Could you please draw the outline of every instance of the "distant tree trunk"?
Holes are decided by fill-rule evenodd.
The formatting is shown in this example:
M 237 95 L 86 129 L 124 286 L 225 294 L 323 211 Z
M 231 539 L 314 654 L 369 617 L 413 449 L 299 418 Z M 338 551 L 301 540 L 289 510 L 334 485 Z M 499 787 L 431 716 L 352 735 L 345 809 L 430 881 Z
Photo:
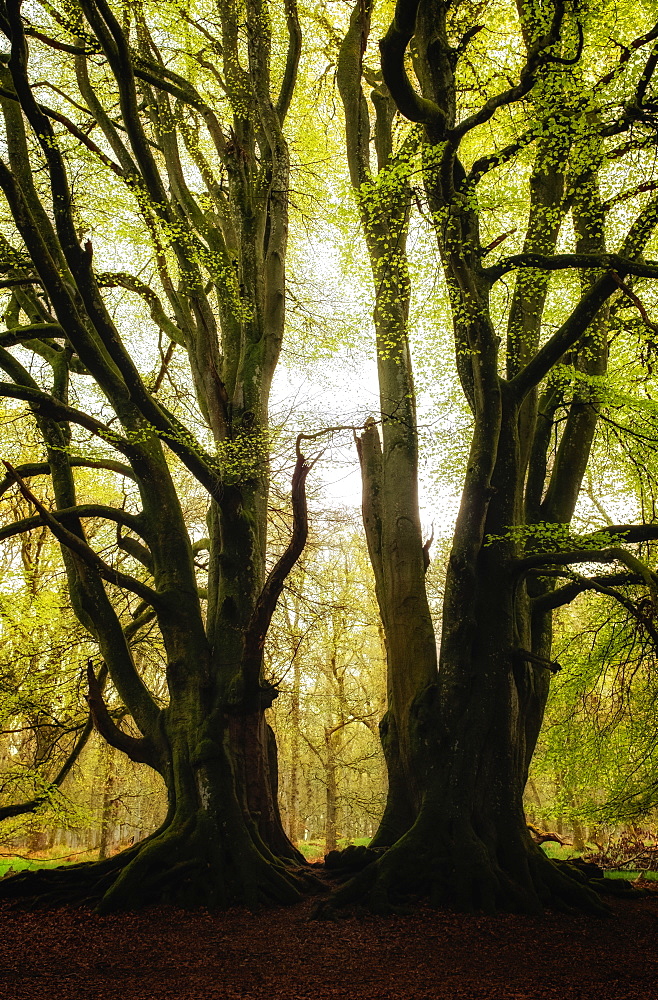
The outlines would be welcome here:
M 102 794 L 100 814 L 100 833 L 98 853 L 98 860 L 102 861 L 107 857 L 114 829 L 114 823 L 116 811 L 116 776 L 114 768 L 114 755 L 111 747 L 104 744 L 101 748 L 101 784 Z
M 290 757 L 289 786 L 289 834 L 292 842 L 296 847 L 303 838 L 303 833 L 300 815 L 300 755 L 299 751 L 300 743 L 299 733 L 300 723 L 300 689 L 301 671 L 299 659 L 296 655 L 293 661 L 293 682 L 291 702 L 291 734 Z
M 336 743 L 339 734 L 332 729 L 325 729 L 325 786 L 326 790 L 325 797 L 325 852 L 333 851 L 337 845 L 337 823 L 338 801 L 337 778 Z

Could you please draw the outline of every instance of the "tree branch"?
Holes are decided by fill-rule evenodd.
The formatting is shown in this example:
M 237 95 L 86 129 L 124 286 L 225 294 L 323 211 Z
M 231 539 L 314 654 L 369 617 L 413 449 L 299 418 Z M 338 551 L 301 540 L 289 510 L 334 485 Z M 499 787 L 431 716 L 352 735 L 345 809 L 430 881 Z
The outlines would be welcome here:
M 514 569 L 520 575 L 535 570 L 539 571 L 544 567 L 585 563 L 601 563 L 620 562 L 628 568 L 632 574 L 637 575 L 654 590 L 658 583 L 658 576 L 647 567 L 635 556 L 627 550 L 620 547 L 610 547 L 603 549 L 591 549 L 549 553 L 541 553 L 528 556 L 516 561 Z
M 536 268 L 549 271 L 575 268 L 584 269 L 607 269 L 643 277 L 658 278 L 658 262 L 634 260 L 618 254 L 606 253 L 580 253 L 547 255 L 532 253 L 519 253 L 503 259 L 496 264 L 482 270 L 483 275 L 493 283 L 502 276 L 515 268 L 524 267 Z
M 297 440 L 296 448 L 297 458 L 292 480 L 292 491 L 293 528 L 290 540 L 284 552 L 270 572 L 256 603 L 245 634 L 245 657 L 254 670 L 257 664 L 259 670 L 264 644 L 269 626 L 286 578 L 299 558 L 304 548 L 308 535 L 308 520 L 305 484 L 307 476 L 318 458 L 308 462 L 300 450 L 301 434 Z
M 138 533 L 143 530 L 141 520 L 136 516 L 131 515 L 117 508 L 98 504 L 82 504 L 54 511 L 50 515 L 61 524 L 65 524 L 67 520 L 83 517 L 99 517 L 117 522 Z M 0 541 L 42 526 L 46 523 L 41 513 L 4 526 L 0 528 Z M 7 477 L 12 483 L 18 480 Z
M 383 78 L 400 113 L 411 121 L 432 126 L 440 134 L 445 133 L 446 115 L 438 105 L 418 94 L 410 81 L 405 66 L 405 55 L 406 49 L 415 32 L 416 18 L 420 0 L 397 0 L 393 20 L 385 36 L 380 42 L 381 63 Z
M 89 694 L 86 696 L 94 726 L 107 743 L 126 754 L 133 761 L 147 764 L 157 771 L 161 770 L 156 749 L 151 740 L 146 737 L 135 738 L 124 732 L 118 727 L 112 718 L 103 699 L 101 686 L 95 675 L 91 659 L 88 660 L 87 675 Z
M 25 499 L 33 504 L 58 541 L 72 551 L 76 556 L 95 569 L 103 579 L 115 585 L 131 591 L 156 608 L 164 609 L 165 605 L 158 593 L 136 579 L 113 568 L 104 562 L 101 558 L 82 538 L 65 528 L 58 520 L 36 497 L 9 463 L 4 461 L 8 474 L 13 477 Z
M 69 461 L 70 467 L 85 467 L 113 471 L 132 480 L 136 478 L 132 468 L 122 463 L 109 460 L 97 460 L 71 457 Z M 33 463 L 25 463 L 16 467 L 16 472 L 23 478 L 28 478 L 38 475 L 49 475 L 51 471 L 49 462 L 37 462 Z M 7 475 L 0 482 L 0 497 L 16 481 Z
M 607 272 L 595 281 L 588 292 L 582 297 L 569 317 L 549 340 L 537 352 L 524 368 L 510 380 L 509 387 L 520 402 L 540 382 L 567 351 L 574 346 L 594 319 L 597 313 L 617 287 L 611 272 Z
M 289 108 L 296 81 L 302 45 L 302 36 L 296 0 L 285 0 L 286 21 L 289 39 L 286 57 L 286 64 L 278 98 L 276 104 L 276 109 L 279 120 L 282 124 Z
M 531 604 L 533 614 L 542 614 L 572 602 L 577 596 L 587 590 L 595 590 L 599 592 L 607 592 L 606 588 L 638 584 L 643 582 L 641 578 L 633 574 L 627 573 L 594 577 L 587 577 L 576 574 L 569 574 L 570 582 L 548 593 L 532 599 Z M 562 572 L 560 576 L 566 576 Z
M 548 33 L 538 38 L 528 53 L 527 61 L 520 72 L 519 81 L 516 85 L 490 98 L 478 111 L 471 115 L 448 133 L 448 140 L 456 146 L 465 135 L 476 127 L 489 121 L 498 109 L 518 102 L 531 90 L 537 79 L 537 72 L 542 65 L 549 62 L 570 65 L 578 62 L 582 53 L 583 39 L 582 26 L 578 24 L 579 39 L 576 57 L 566 59 L 551 54 L 547 51 L 559 41 L 565 5 L 560 0 L 556 0 L 554 7 L 554 16 Z
M 133 456 L 133 450 L 127 440 L 102 422 L 87 414 L 59 401 L 47 393 L 31 387 L 4 382 L 0 382 L 0 397 L 4 396 L 23 400 L 29 403 L 36 412 L 51 417 L 59 422 L 71 422 L 83 427 L 113 446 L 128 457 Z

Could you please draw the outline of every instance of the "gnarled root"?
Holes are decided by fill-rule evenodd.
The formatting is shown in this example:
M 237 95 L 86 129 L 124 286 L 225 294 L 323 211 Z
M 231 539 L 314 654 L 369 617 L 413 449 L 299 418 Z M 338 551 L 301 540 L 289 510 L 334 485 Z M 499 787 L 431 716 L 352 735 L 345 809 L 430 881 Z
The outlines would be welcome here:
M 106 861 L 22 873 L 0 880 L 0 900 L 12 900 L 28 906 L 93 905 L 100 913 L 137 909 L 150 904 L 170 904 L 188 908 L 204 907 L 217 910 L 232 905 L 289 904 L 298 901 L 304 892 L 317 891 L 319 882 L 299 867 L 294 868 L 276 857 L 244 828 L 234 837 L 200 813 L 183 823 L 170 823 L 142 842 Z
M 610 913 L 599 897 L 601 879 L 590 879 L 582 869 L 550 860 L 531 840 L 524 828 L 508 831 L 496 837 L 490 829 L 487 836 L 478 835 L 468 823 L 454 823 L 451 831 L 421 815 L 410 831 L 380 857 L 371 862 L 316 909 L 316 916 L 332 918 L 341 907 L 360 904 L 377 913 L 406 912 L 410 899 L 425 898 L 437 906 L 445 906 L 462 911 L 507 911 L 539 914 L 546 907 L 582 911 L 602 916 Z

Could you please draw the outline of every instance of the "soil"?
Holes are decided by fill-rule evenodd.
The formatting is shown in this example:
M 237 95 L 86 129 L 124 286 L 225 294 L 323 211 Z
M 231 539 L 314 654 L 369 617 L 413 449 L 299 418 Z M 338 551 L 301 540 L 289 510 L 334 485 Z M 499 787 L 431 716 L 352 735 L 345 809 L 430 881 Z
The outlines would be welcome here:
M 87 910 L 71 908 L 30 911 L 1 906 L 0 997 L 21 1000 L 28 998 L 110 1000 L 331 1000 L 554 1000 L 653 1000 L 658 997 L 658 891 L 638 900 L 610 900 L 611 916 L 606 919 L 551 913 L 539 918 L 504 914 L 493 917 L 459 914 L 419 907 L 412 916 L 378 917 L 353 913 L 335 922 L 312 920 L 313 899 L 291 908 L 250 912 L 241 908 L 215 914 L 160 907 L 135 913 L 100 917 Z

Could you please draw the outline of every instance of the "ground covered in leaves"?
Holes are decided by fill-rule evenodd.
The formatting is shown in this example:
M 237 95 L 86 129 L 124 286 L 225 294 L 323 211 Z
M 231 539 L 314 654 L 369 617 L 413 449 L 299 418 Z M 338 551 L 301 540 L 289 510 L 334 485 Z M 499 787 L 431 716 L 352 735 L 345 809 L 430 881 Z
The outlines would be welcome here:
M 386 918 L 352 914 L 336 922 L 311 921 L 312 900 L 288 909 L 267 910 L 254 914 L 242 909 L 215 915 L 157 908 L 135 914 L 101 917 L 81 909 L 24 911 L 1 906 L 0 997 L 14 1000 L 82 998 L 117 1000 L 213 1000 L 394 1000 L 412 998 L 435 1000 L 591 1000 L 650 1000 L 658 995 L 658 892 L 640 900 L 611 900 L 612 917 L 604 919 L 549 913 L 541 919 L 504 914 L 496 917 L 468 916 L 421 907 L 414 916 Z

